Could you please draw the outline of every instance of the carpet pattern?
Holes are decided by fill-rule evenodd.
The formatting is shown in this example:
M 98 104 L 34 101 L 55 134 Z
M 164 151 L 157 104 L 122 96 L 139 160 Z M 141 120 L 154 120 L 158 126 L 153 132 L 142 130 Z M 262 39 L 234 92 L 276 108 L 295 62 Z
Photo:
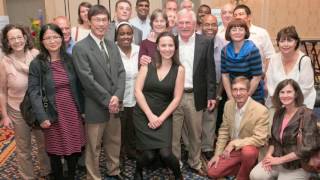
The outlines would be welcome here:
M 14 135 L 13 131 L 5 131 L 0 128 L 0 151 L 1 151 L 0 155 L 1 159 L 0 172 L 0 180 L 20 180 L 17 164 L 15 157 L 16 156 L 15 147 Z M 151 170 L 144 170 L 143 174 L 145 179 L 152 180 L 164 180 L 169 179 L 169 176 L 173 174 L 168 170 L 163 168 L 159 168 L 153 171 Z M 126 158 L 121 161 L 121 172 L 124 179 L 128 180 L 133 179 L 133 175 L 135 168 L 135 161 Z M 209 178 L 199 176 L 196 174 L 192 173 L 188 167 L 186 167 L 186 160 L 183 160 L 185 166 L 182 169 L 183 175 L 185 179 L 196 180 L 204 180 Z M 37 151 L 34 138 L 32 140 L 32 144 L 34 144 L 32 152 L 32 159 L 34 166 L 34 171 L 37 176 L 40 176 L 39 167 L 39 163 L 36 156 Z M 104 180 L 113 179 L 107 177 L 104 154 L 102 150 L 100 158 L 100 169 L 102 177 L 105 177 Z M 76 180 L 84 180 L 86 176 L 85 175 L 85 171 L 78 169 L 77 172 Z
M 6 161 L 7 161 L 11 154 L 15 151 L 15 147 L 14 134 L 13 130 L 8 129 L 0 128 L 0 167 L 2 167 Z

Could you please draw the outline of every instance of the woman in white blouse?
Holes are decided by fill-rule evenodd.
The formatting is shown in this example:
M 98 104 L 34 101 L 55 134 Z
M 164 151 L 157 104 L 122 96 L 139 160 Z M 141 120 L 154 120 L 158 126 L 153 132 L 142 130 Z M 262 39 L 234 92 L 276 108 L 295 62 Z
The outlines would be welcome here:
M 289 26 L 282 29 L 278 32 L 276 41 L 280 51 L 272 56 L 266 73 L 266 77 L 268 94 L 268 98 L 266 104 L 267 106 L 272 107 L 272 104 L 270 100 L 274 93 L 276 87 L 278 83 L 285 79 L 293 79 L 298 82 L 303 93 L 304 97 L 304 103 L 308 108 L 313 109 L 315 102 L 316 96 L 316 92 L 314 86 L 314 75 L 313 68 L 311 63 L 311 59 L 298 49 L 300 43 L 300 39 L 298 35 L 294 26 Z
M 134 94 L 134 87 L 136 78 L 138 71 L 138 62 L 139 46 L 133 44 L 133 30 L 132 25 L 127 22 L 122 22 L 117 25 L 116 38 L 117 43 L 120 53 L 121 57 L 126 73 L 125 91 L 124 96 L 123 105 L 124 109 L 120 113 L 121 124 L 122 130 L 122 152 L 126 153 L 128 158 L 135 158 L 135 133 L 134 126 L 132 121 L 132 117 L 133 107 L 135 106 L 136 102 Z

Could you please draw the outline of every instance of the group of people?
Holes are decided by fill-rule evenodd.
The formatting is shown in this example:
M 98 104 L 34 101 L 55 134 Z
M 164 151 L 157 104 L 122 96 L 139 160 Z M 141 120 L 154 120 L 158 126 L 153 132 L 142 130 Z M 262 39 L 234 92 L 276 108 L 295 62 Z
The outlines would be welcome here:
M 133 6 L 129 0 L 117 0 L 115 7 L 115 16 L 112 21 L 108 11 L 103 5 L 92 5 L 87 2 L 80 3 L 78 10 L 78 26 L 71 28 L 67 17 L 58 16 L 49 23 L 42 26 L 39 34 L 40 48 L 36 50 L 26 28 L 18 25 L 10 24 L 3 29 L 1 42 L 4 56 L 0 62 L 0 103 L 4 127 L 14 129 L 16 138 L 19 173 L 23 179 L 38 179 L 33 171 L 31 152 L 31 135 L 35 134 L 42 177 L 57 179 L 75 179 L 77 166 L 82 163 L 78 160 L 83 157 L 87 179 L 103 179 L 99 167 L 100 148 L 104 149 L 107 173 L 110 178 L 123 179 L 120 168 L 121 155 L 136 160 L 135 180 L 143 179 L 143 170 L 152 166 L 169 168 L 173 173 L 174 179 L 184 179 L 182 172 L 181 147 L 187 152 L 187 166 L 194 173 L 212 178 L 235 176 L 237 180 L 257 179 L 307 179 L 311 174 L 302 168 L 301 162 L 307 162 L 311 156 L 320 150 L 320 139 L 317 124 L 318 119 L 313 112 L 316 96 L 312 65 L 309 57 L 299 50 L 300 39 L 294 26 L 285 27 L 278 32 L 276 40 L 279 52 L 275 53 L 271 40 L 266 30 L 252 24 L 251 9 L 245 5 L 226 4 L 221 9 L 222 26 L 218 27 L 217 18 L 211 14 L 211 8 L 203 3 L 195 14 L 192 0 L 183 0 L 179 6 L 175 0 L 168 0 L 163 9 L 155 9 L 149 18 L 150 0 L 137 0 L 135 8 L 138 15 L 130 20 Z M 34 114 L 41 127 L 31 129 L 22 118 L 19 106 L 26 94 L 30 97 Z M 297 135 L 301 130 L 303 144 L 298 146 Z M 68 174 L 63 173 L 62 157 L 67 164 Z M 209 163 L 204 165 L 201 156 Z M 305 126 L 299 128 L 301 120 Z

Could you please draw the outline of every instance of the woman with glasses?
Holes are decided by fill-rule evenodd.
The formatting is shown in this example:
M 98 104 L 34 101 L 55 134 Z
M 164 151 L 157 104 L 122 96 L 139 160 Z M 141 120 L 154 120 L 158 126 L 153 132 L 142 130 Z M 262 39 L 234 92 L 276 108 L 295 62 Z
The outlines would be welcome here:
M 63 38 L 63 34 L 60 28 L 53 24 L 47 24 L 42 27 L 40 31 L 40 53 L 30 65 L 29 76 L 29 93 L 32 105 L 36 118 L 44 131 L 46 144 L 46 150 L 50 158 L 53 177 L 57 180 L 64 179 L 63 174 L 63 170 L 61 162 L 62 156 L 66 160 L 68 167 L 68 179 L 74 179 L 75 175 L 77 160 L 85 143 L 84 129 L 81 114 L 83 111 L 82 105 L 83 97 L 82 99 L 81 89 L 72 61 L 72 57 L 67 54 Z M 43 99 L 42 94 L 48 99 L 47 107 L 43 104 Z
M 33 171 L 32 158 L 31 151 L 32 153 L 31 135 L 34 135 L 38 149 L 38 155 L 40 166 L 40 176 L 47 176 L 50 172 L 50 168 L 49 159 L 45 151 L 44 138 L 42 131 L 39 129 L 32 129 L 27 125 L 20 112 L 19 106 L 25 95 L 28 85 L 28 76 L 29 66 L 32 60 L 36 57 L 39 52 L 33 46 L 30 36 L 25 29 L 21 26 L 11 24 L 7 24 L 2 31 L 2 50 L 5 56 L 3 58 L 0 62 L 0 107 L 2 114 L 2 123 L 5 128 L 13 129 L 15 133 L 16 149 L 19 173 L 22 179 L 39 179 Z
M 262 68 L 262 64 L 261 57 L 259 53 L 259 50 L 252 41 L 248 40 L 250 34 L 249 29 L 245 21 L 239 19 L 235 19 L 230 22 L 227 27 L 225 37 L 227 41 L 231 41 L 221 50 L 221 67 L 222 81 L 226 92 L 229 99 L 233 99 L 231 91 L 231 80 L 239 76 L 244 76 L 250 79 L 250 84 L 249 95 L 255 100 L 263 104 L 264 104 L 264 99 L 263 84 L 261 80 L 261 77 L 263 73 Z

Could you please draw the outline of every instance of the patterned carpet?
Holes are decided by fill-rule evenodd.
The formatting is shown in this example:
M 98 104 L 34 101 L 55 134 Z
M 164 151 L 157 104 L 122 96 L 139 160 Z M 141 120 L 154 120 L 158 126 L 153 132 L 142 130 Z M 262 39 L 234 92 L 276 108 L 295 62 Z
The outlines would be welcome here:
M 20 179 L 18 173 L 17 163 L 15 157 L 16 155 L 15 150 L 15 146 L 14 135 L 13 131 L 7 130 L 0 128 L 0 180 L 16 180 Z M 160 168 L 154 171 L 150 170 L 145 170 L 143 176 L 144 174 L 144 179 L 162 180 L 169 179 L 171 172 L 166 169 Z M 126 179 L 133 179 L 133 173 L 135 169 L 135 161 L 127 159 L 122 160 L 121 166 L 122 176 Z M 193 173 L 185 165 L 182 169 L 185 179 L 196 180 L 202 180 L 209 179 L 197 175 Z M 36 157 L 36 152 L 37 150 L 35 145 L 32 152 L 32 154 L 35 174 L 39 175 L 39 165 L 38 161 Z M 100 169 L 103 177 L 107 177 L 104 157 L 103 152 L 100 158 Z M 77 175 L 76 179 L 82 180 L 85 179 L 85 171 L 81 170 L 77 170 Z M 112 178 L 104 178 L 107 180 Z M 184 159 L 184 164 L 187 164 Z M 33 145 L 35 143 L 33 139 Z

